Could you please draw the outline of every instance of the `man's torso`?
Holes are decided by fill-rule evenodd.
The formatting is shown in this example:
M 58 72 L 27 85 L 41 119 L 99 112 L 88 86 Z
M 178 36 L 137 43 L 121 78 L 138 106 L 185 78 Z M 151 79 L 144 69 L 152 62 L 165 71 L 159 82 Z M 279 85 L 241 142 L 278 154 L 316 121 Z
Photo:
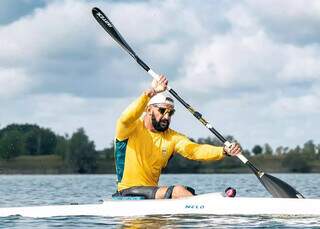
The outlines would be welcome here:
M 134 186 L 157 186 L 161 170 L 166 166 L 168 161 L 172 155 L 174 150 L 174 135 L 177 133 L 170 129 L 162 133 L 155 133 L 150 131 L 145 128 L 142 120 L 137 120 L 135 129 L 128 138 L 122 141 L 116 140 L 115 149 L 116 166 L 118 182 L 118 190 L 120 190 Z

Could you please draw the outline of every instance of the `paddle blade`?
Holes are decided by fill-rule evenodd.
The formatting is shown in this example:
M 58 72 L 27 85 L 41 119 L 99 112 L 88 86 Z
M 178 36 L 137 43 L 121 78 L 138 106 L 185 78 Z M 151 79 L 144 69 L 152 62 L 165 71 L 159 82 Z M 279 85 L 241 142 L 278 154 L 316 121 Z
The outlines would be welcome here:
M 297 191 L 291 186 L 285 182 L 275 177 L 265 173 L 261 176 L 258 176 L 258 177 L 261 182 L 265 187 L 271 194 L 274 198 L 304 198 L 302 194 Z
M 92 9 L 92 13 L 94 17 L 97 21 L 110 36 L 124 49 L 133 57 L 136 58 L 136 54 L 135 53 L 127 43 L 112 23 L 111 21 L 99 8 L 95 7 Z

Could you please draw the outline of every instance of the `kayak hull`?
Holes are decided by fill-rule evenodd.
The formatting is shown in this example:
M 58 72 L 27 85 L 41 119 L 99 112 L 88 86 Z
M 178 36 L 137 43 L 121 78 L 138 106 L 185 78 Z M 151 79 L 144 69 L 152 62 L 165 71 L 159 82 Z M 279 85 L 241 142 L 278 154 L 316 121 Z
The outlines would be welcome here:
M 217 215 L 269 215 L 294 216 L 298 215 L 305 216 L 320 216 L 320 199 L 299 199 L 277 198 L 256 198 L 238 197 L 232 198 L 224 197 L 220 194 L 216 193 L 211 193 L 185 198 L 170 200 L 107 200 L 99 204 L 73 205 L 63 205 L 41 206 L 22 207 L 0 208 L 0 217 L 5 217 L 15 215 L 19 215 L 25 217 L 33 217 L 37 218 L 63 216 L 102 216 L 109 217 L 122 216 L 127 217 L 134 216 L 184 214 Z

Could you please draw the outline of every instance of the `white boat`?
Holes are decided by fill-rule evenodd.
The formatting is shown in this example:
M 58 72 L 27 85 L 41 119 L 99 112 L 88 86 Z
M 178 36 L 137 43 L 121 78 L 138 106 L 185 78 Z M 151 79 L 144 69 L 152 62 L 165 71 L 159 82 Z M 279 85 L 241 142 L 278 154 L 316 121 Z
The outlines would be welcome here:
M 320 199 L 301 199 L 279 198 L 259 198 L 237 197 L 231 198 L 222 196 L 220 193 L 211 193 L 178 199 L 154 200 L 107 200 L 98 204 L 74 205 L 31 206 L 29 207 L 22 207 L 0 208 L 0 217 L 4 217 L 18 215 L 25 217 L 33 217 L 37 218 L 63 216 L 102 216 L 109 217 L 122 216 L 126 217 L 135 216 L 155 215 L 188 214 L 229 215 L 245 215 L 243 216 L 256 215 L 305 216 L 320 216 Z

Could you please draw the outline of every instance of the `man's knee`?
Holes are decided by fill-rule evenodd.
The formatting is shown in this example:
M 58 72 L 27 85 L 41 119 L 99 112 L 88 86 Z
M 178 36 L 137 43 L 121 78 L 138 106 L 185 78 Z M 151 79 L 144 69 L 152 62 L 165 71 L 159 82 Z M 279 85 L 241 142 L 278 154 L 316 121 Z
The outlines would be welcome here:
M 178 198 L 184 197 L 191 196 L 195 195 L 194 189 L 192 189 L 192 188 L 180 185 L 176 185 L 174 188 L 172 193 L 172 197 L 173 199 Z
M 159 188 L 156 194 L 156 198 L 159 199 L 172 199 L 184 197 L 195 195 L 195 192 L 193 188 L 185 186 L 179 185 L 174 185 L 176 186 L 163 187 Z

